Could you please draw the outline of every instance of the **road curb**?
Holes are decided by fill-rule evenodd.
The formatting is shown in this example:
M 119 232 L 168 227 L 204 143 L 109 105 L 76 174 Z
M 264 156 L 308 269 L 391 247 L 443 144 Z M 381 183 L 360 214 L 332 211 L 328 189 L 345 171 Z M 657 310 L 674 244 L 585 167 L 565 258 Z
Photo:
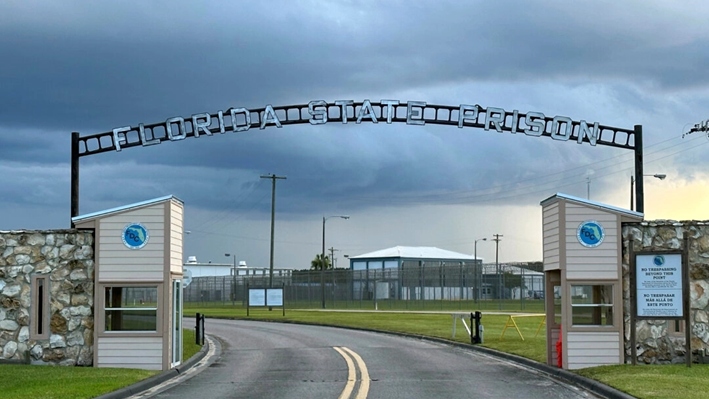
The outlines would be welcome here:
M 191 368 L 200 361 L 207 355 L 209 348 L 208 343 L 206 340 L 205 343 L 202 347 L 199 352 L 194 355 L 184 363 L 177 367 L 166 371 L 135 383 L 126 387 L 108 393 L 95 398 L 98 399 L 124 399 L 153 387 L 178 376 Z
M 538 362 L 519 356 L 499 351 L 489 348 L 456 342 L 443 339 L 439 339 L 428 337 L 423 337 L 423 339 L 450 344 L 470 350 L 505 359 L 537 370 L 553 377 L 583 388 L 607 399 L 636 399 L 635 397 L 595 380 L 587 378 L 569 371 Z

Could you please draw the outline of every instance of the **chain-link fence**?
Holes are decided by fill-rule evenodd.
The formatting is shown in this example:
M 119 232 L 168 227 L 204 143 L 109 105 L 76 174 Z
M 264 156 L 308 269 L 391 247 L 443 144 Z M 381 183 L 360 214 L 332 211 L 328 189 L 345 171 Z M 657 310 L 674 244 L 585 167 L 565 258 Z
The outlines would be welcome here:
M 290 308 L 370 309 L 447 310 L 472 309 L 541 311 L 544 307 L 544 274 L 509 265 L 451 265 L 411 261 L 403 263 L 401 268 L 370 270 L 352 270 L 346 269 L 293 271 L 288 275 L 273 276 L 273 287 L 284 287 L 286 306 Z M 184 300 L 187 305 L 230 304 L 237 306 L 246 306 L 247 287 L 256 288 L 268 287 L 270 283 L 268 275 L 250 276 L 222 276 L 196 277 L 184 290 Z

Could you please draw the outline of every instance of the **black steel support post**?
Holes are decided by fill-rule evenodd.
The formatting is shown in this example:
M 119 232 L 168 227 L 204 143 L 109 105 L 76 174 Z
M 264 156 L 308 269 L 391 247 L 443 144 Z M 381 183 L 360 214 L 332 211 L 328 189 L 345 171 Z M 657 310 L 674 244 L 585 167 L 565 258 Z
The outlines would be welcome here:
M 636 201 L 636 211 L 644 214 L 644 195 L 643 172 L 643 154 L 642 131 L 642 125 L 634 125 L 634 143 L 635 165 L 635 179 Z
M 205 318 L 204 314 L 198 313 L 196 313 L 195 339 L 197 345 L 204 345 L 204 318 Z
M 79 132 L 72 132 L 71 141 L 71 210 L 70 208 L 71 218 L 78 216 L 79 212 Z M 72 229 L 74 226 L 73 221 L 70 220 Z
M 201 316 L 201 345 L 204 345 L 205 339 L 205 316 L 203 313 Z
M 691 367 L 693 361 L 692 344 L 691 335 L 692 337 L 692 332 L 690 328 L 691 322 L 690 314 L 691 304 L 691 299 L 689 290 L 690 286 L 689 255 L 689 235 L 685 234 L 683 239 L 682 262 L 682 267 L 683 271 L 682 282 L 683 286 L 682 290 L 683 294 L 683 317 L 685 325 L 685 359 L 687 367 Z
M 471 323 L 474 327 L 474 334 L 471 335 L 471 344 L 478 344 L 482 343 L 482 338 L 480 333 L 481 321 L 482 316 L 480 311 L 476 311 L 473 313 L 471 313 Z
M 196 313 L 196 317 L 195 334 L 195 342 L 198 346 L 200 343 L 200 313 Z
M 285 282 L 283 282 L 282 285 L 282 293 L 283 297 L 282 310 L 282 314 L 285 318 L 285 310 L 286 304 L 285 306 L 286 301 Z

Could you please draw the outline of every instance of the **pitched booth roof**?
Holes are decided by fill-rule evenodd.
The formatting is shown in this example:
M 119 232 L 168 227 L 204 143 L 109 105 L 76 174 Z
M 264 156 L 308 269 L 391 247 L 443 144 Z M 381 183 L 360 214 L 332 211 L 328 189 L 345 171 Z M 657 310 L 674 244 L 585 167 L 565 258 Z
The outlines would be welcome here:
M 433 247 L 418 247 L 397 246 L 355 256 L 350 256 L 350 259 L 368 259 L 395 258 L 418 259 L 444 259 L 467 260 L 474 260 L 474 256 L 455 252 Z
M 72 222 L 76 223 L 99 218 L 126 211 L 140 208 L 171 200 L 175 200 L 183 204 L 183 201 L 173 195 L 166 196 L 144 201 L 96 212 L 77 216 L 72 218 Z
M 608 211 L 628 217 L 643 219 L 643 213 L 613 206 L 606 204 L 577 197 L 561 193 L 557 193 L 547 198 L 540 202 L 540 205 L 544 206 L 560 200 L 565 200 L 597 208 Z

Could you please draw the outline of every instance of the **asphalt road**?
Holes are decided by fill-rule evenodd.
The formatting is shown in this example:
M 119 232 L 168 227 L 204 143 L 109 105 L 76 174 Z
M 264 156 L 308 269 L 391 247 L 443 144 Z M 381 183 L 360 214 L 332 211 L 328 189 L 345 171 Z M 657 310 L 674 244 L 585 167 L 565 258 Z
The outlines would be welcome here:
M 220 398 L 328 398 L 412 399 L 421 398 L 507 398 L 549 399 L 593 398 L 597 397 L 575 387 L 553 379 L 542 373 L 507 361 L 461 348 L 424 340 L 336 328 L 262 322 L 207 319 L 205 325 L 207 333 L 220 339 L 216 344 L 221 350 L 203 371 L 150 397 L 197 399 Z

